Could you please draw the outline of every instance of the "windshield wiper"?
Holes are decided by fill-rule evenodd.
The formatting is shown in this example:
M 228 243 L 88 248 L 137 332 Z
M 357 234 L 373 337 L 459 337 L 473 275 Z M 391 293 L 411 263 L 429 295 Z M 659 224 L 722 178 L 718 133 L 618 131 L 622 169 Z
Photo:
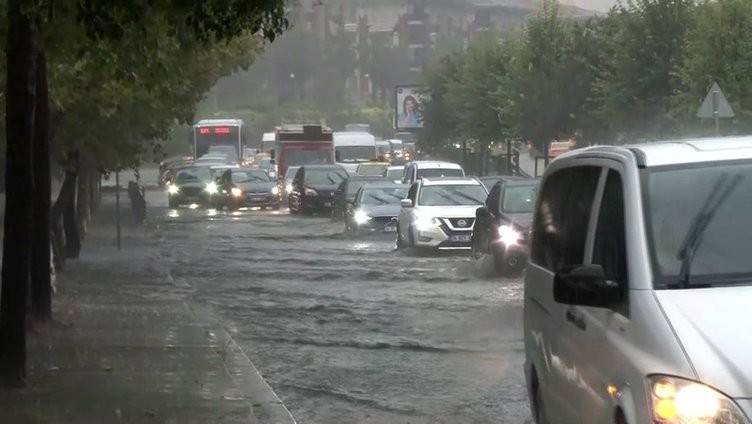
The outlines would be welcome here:
M 691 222 L 690 227 L 680 247 L 677 258 L 682 261 L 679 277 L 679 282 L 683 288 L 689 288 L 690 282 L 690 268 L 705 231 L 714 217 L 717 211 L 740 182 L 743 176 L 737 175 L 729 182 L 727 174 L 722 174 L 711 190 L 700 209 Z

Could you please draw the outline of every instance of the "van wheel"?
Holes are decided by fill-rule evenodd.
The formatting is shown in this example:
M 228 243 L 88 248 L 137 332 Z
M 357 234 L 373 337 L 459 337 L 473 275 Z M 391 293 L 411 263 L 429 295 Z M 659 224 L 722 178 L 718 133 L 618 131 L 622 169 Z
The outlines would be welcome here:
M 534 396 L 532 404 L 533 414 L 534 419 L 536 424 L 550 424 L 546 416 L 543 397 L 542 396 L 542 391 L 539 383 L 536 376 L 535 378 L 534 383 Z

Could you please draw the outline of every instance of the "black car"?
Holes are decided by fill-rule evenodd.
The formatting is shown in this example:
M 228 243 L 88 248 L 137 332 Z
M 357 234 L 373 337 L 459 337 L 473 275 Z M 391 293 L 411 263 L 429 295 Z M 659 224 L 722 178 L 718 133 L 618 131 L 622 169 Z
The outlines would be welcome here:
M 218 192 L 218 187 L 212 176 L 211 170 L 207 167 L 199 166 L 193 166 L 180 169 L 176 172 L 174 177 L 167 187 L 169 208 L 176 208 L 181 205 L 190 204 L 197 204 L 203 206 L 212 206 L 216 200 Z
M 498 274 L 508 276 L 519 274 L 525 268 L 528 249 L 529 234 L 536 200 L 538 179 L 524 179 L 517 177 L 504 177 L 493 186 L 484 206 L 478 209 L 472 235 L 472 246 L 473 254 L 477 259 L 483 252 L 492 255 L 495 268 Z
M 232 168 L 224 171 L 218 181 L 218 185 L 223 196 L 221 206 L 226 206 L 230 209 L 237 209 L 243 207 L 254 207 L 271 208 L 276 210 L 280 208 L 280 192 L 276 182 L 269 177 L 268 173 L 261 169 L 255 168 Z
M 397 221 L 401 208 L 401 200 L 407 197 L 409 187 L 391 182 L 377 183 L 363 185 L 358 191 L 353 202 L 348 206 L 345 216 L 345 231 L 364 231 L 396 233 L 397 229 Z
M 367 183 L 378 182 L 386 182 L 385 178 L 381 176 L 351 176 L 342 181 L 335 192 L 332 213 L 332 221 L 338 221 L 344 218 L 348 205 L 354 200 L 358 190 Z
M 343 180 L 348 178 L 348 173 L 344 168 L 338 165 L 305 165 L 298 170 L 293 179 L 291 192 L 288 201 L 291 214 L 303 214 L 307 215 L 317 212 L 330 212 L 334 204 L 334 193 Z
M 490 193 L 490 191 L 495 184 L 505 178 L 509 179 L 512 178 L 516 178 L 514 177 L 508 177 L 497 175 L 493 176 L 485 176 L 477 178 L 481 181 L 481 182 L 486 188 Z

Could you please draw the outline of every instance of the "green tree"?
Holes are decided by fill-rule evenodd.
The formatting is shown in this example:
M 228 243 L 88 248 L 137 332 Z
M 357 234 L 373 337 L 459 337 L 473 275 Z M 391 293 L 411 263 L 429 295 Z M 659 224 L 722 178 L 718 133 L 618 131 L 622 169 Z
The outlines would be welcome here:
M 678 71 L 682 88 L 674 98 L 674 115 L 682 122 L 684 132 L 692 135 L 703 134 L 713 131 L 712 123 L 701 123 L 695 116 L 697 109 L 706 95 L 709 87 L 714 81 L 718 82 L 737 115 L 733 121 L 722 120 L 727 133 L 747 133 L 752 130 L 752 74 L 749 69 L 752 62 L 752 34 L 749 30 L 752 25 L 752 9 L 746 0 L 718 0 L 702 2 L 693 12 L 693 24 L 686 36 L 686 46 L 685 55 Z
M 670 117 L 671 99 L 678 86 L 674 71 L 684 56 L 685 36 L 691 20 L 694 0 L 637 0 L 633 3 L 613 9 L 606 18 L 601 35 L 607 39 L 602 52 L 594 96 L 596 100 L 598 118 L 607 123 L 616 141 L 648 138 L 672 135 L 676 129 L 676 121 Z
M 424 125 L 419 135 L 419 141 L 421 148 L 433 153 L 441 150 L 459 134 L 455 118 L 450 110 L 448 94 L 450 84 L 459 81 L 462 62 L 464 55 L 457 54 L 444 57 L 436 63 L 429 66 L 424 73 L 423 79 L 426 86 L 425 98 L 421 105 L 421 112 L 423 117 Z

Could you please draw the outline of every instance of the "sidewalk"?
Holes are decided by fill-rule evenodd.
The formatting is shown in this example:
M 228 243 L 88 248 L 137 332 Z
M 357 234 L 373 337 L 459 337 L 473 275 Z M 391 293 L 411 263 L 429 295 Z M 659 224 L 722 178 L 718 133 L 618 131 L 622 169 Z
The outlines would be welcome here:
M 94 219 L 85 240 L 80 259 L 68 262 L 66 270 L 58 275 L 58 292 L 54 299 L 54 321 L 44 332 L 29 334 L 27 388 L 19 391 L 0 391 L 0 423 L 26 424 L 37 423 L 65 424 L 146 423 L 201 424 L 222 423 L 295 423 L 291 416 L 242 351 L 223 329 L 213 321 L 209 312 L 190 305 L 184 301 L 187 289 L 174 284 L 168 271 L 160 263 L 159 236 L 157 231 L 134 226 L 127 202 L 123 205 L 122 250 L 118 251 L 115 244 L 114 195 L 104 195 L 100 210 Z

